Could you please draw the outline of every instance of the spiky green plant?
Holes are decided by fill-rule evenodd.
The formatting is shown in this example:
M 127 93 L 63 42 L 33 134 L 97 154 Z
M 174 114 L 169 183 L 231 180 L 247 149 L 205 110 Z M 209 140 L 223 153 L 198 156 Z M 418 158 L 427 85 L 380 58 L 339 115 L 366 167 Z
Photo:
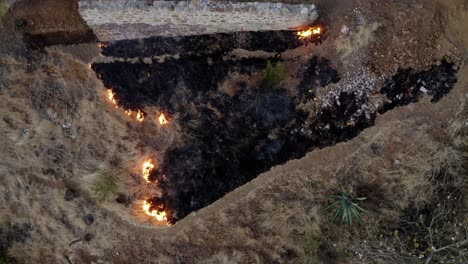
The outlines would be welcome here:
M 343 192 L 338 195 L 329 195 L 333 202 L 329 207 L 329 209 L 336 209 L 332 222 L 336 222 L 342 225 L 345 221 L 351 231 L 352 227 L 353 219 L 354 217 L 359 223 L 363 223 L 362 219 L 360 215 L 361 212 L 368 212 L 359 205 L 368 198 L 364 197 L 360 197 L 354 198 L 349 192 Z

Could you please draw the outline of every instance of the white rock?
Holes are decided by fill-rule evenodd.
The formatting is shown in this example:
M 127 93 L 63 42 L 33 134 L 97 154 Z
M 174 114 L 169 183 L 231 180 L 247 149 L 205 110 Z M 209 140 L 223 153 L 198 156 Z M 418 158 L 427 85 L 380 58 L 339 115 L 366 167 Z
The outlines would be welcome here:
M 62 126 L 65 130 L 66 129 L 70 128 L 72 124 L 70 122 L 66 121 Z
M 318 18 L 318 13 L 315 11 L 313 11 L 309 14 L 308 19 L 312 22 L 313 22 L 317 20 Z
M 344 34 L 348 34 L 350 30 L 346 25 L 343 25 L 341 29 L 341 33 Z
M 421 92 L 426 93 L 429 91 L 423 86 L 422 85 L 419 89 Z
M 309 13 L 309 9 L 306 7 L 305 7 L 300 10 L 300 14 L 305 15 L 307 15 Z

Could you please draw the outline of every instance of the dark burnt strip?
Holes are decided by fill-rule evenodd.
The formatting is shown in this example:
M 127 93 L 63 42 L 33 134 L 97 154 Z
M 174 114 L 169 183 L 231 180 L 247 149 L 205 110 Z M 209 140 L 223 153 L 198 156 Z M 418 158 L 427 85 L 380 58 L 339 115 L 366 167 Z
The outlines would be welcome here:
M 167 54 L 179 54 L 180 56 L 195 55 L 220 54 L 225 54 L 235 49 L 243 49 L 251 51 L 263 50 L 262 51 L 279 53 L 302 46 L 305 42 L 297 38 L 295 31 L 284 31 L 235 32 L 233 33 L 221 33 L 190 36 L 183 36 L 171 37 L 155 36 L 144 39 L 134 39 L 115 41 L 103 43 L 102 48 L 102 55 L 125 58 L 161 56 Z

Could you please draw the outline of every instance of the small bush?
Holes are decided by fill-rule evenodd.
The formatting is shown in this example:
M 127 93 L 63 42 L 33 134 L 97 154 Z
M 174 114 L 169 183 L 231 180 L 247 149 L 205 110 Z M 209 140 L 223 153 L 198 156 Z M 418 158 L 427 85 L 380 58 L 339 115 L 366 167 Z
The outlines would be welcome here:
M 118 188 L 115 177 L 109 173 L 101 173 L 98 177 L 94 183 L 93 190 L 92 190 L 95 198 L 100 202 L 103 202 L 109 199 L 112 196 L 117 194 Z
M 360 197 L 356 198 L 352 197 L 350 193 L 346 192 L 343 192 L 338 195 L 331 195 L 330 198 L 334 200 L 332 204 L 327 208 L 331 209 L 335 209 L 335 213 L 332 222 L 338 222 L 341 226 L 345 221 L 348 225 L 348 227 L 351 231 L 353 220 L 354 217 L 358 222 L 363 223 L 362 219 L 359 212 L 368 212 L 358 205 L 368 198 L 364 197 Z
M 267 61 L 266 69 L 263 72 L 263 80 L 261 86 L 261 88 L 266 89 L 272 89 L 276 87 L 286 76 L 286 71 L 285 73 L 284 68 L 281 62 L 277 62 L 273 65 L 270 61 Z

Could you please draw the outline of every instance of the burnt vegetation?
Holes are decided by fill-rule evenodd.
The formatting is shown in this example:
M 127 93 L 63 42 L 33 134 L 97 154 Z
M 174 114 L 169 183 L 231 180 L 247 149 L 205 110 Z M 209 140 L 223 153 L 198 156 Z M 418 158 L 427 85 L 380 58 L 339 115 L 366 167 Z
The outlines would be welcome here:
M 162 190 L 162 196 L 150 199 L 154 209 L 166 211 L 170 224 L 180 220 L 191 212 L 204 207 L 274 166 L 301 157 L 314 148 L 320 148 L 348 140 L 364 129 L 373 125 L 376 113 L 365 113 L 361 108 L 367 101 L 367 97 L 359 97 L 351 92 L 342 92 L 327 106 L 321 106 L 316 100 L 316 91 L 340 80 L 339 74 L 325 58 L 313 57 L 304 67 L 299 85 L 293 94 L 275 81 L 275 89 L 261 89 L 261 85 L 253 88 L 243 81 L 235 82 L 236 94 L 228 95 L 219 89 L 220 84 L 234 74 L 249 76 L 261 75 L 267 70 L 269 61 L 263 58 L 238 59 L 224 55 L 235 47 L 253 50 L 282 51 L 296 45 L 289 37 L 278 38 L 291 44 L 278 46 L 277 41 L 261 43 L 265 36 L 260 32 L 256 40 L 253 36 L 238 33 L 222 39 L 220 35 L 179 38 L 151 38 L 138 43 L 131 41 L 122 41 L 106 46 L 103 51 L 104 56 L 133 57 L 178 52 L 185 56 L 166 59 L 162 62 L 142 63 L 117 62 L 93 64 L 93 68 L 102 79 L 106 87 L 112 87 L 116 93 L 118 103 L 126 108 L 133 109 L 155 106 L 171 114 L 177 113 L 184 137 L 183 142 L 172 146 L 166 153 L 157 175 L 152 175 L 152 180 L 157 180 Z M 424 91 L 433 96 L 434 103 L 451 90 L 456 81 L 454 65 L 444 62 L 420 74 L 411 69 L 401 70 L 380 91 L 389 99 L 380 109 L 381 113 L 400 105 L 416 102 Z M 214 50 L 201 49 L 201 54 L 189 54 L 183 52 L 195 49 L 189 45 L 203 43 Z M 276 58 L 270 66 L 288 62 Z M 244 41 L 233 41 L 233 36 L 244 37 Z M 312 105 L 313 109 L 303 110 L 302 105 Z

